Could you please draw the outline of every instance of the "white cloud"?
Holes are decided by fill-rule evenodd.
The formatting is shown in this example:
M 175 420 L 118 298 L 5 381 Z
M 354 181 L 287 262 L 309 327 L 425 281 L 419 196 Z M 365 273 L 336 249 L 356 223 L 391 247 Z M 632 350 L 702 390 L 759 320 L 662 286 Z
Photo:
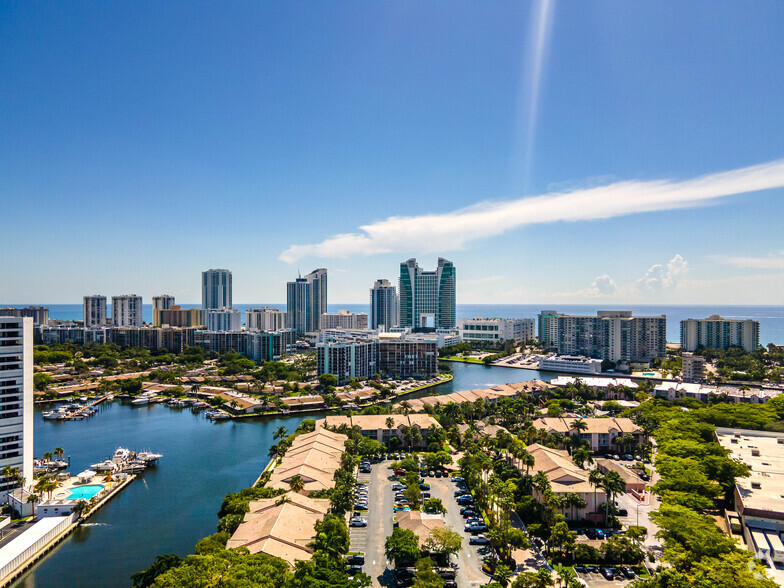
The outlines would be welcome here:
M 707 175 L 684 181 L 659 180 L 618 182 L 603 186 L 501 202 L 488 201 L 448 213 L 405 217 L 393 217 L 360 227 L 358 232 L 334 235 L 317 244 L 293 245 L 280 254 L 280 260 L 292 263 L 304 257 L 319 257 L 324 258 L 412 251 L 422 254 L 457 250 L 474 240 L 493 236 L 525 225 L 556 222 L 604 219 L 631 214 L 708 205 L 717 198 L 754 192 L 784 186 L 784 159 L 759 165 Z
M 611 277 L 605 274 L 601 276 L 596 277 L 590 288 L 601 295 L 608 296 L 613 295 L 617 289 L 617 285 Z
M 772 253 L 765 257 L 743 257 L 731 256 L 724 258 L 724 262 L 737 267 L 758 269 L 779 270 L 784 270 L 784 250 Z
M 667 264 L 666 270 L 661 264 L 656 264 L 650 267 L 644 276 L 635 282 L 636 289 L 641 293 L 647 295 L 660 293 L 663 289 L 675 287 L 686 273 L 689 270 L 687 261 L 680 255 L 676 254 Z

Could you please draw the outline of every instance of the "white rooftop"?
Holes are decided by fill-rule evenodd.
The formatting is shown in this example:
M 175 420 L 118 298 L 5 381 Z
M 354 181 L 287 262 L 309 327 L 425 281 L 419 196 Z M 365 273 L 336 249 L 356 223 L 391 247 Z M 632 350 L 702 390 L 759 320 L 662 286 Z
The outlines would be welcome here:
M 0 549 L 0 569 L 11 562 L 62 522 L 67 517 L 45 517 L 13 540 Z

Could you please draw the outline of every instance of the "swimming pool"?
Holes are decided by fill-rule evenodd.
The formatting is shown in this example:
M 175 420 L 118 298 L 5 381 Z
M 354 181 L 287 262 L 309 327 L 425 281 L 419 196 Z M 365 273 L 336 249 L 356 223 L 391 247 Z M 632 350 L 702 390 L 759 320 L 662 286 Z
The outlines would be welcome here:
M 104 486 L 99 484 L 95 484 L 91 485 L 87 485 L 73 488 L 69 496 L 70 499 L 81 499 L 88 500 L 94 496 L 102 490 L 103 490 Z

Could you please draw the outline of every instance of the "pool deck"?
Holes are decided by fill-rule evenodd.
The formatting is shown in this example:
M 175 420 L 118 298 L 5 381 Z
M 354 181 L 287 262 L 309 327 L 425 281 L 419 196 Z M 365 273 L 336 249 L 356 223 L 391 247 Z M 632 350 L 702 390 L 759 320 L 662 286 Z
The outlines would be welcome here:
M 71 488 L 100 483 L 105 486 L 105 490 L 95 496 L 99 499 L 90 509 L 87 513 L 68 524 L 64 529 L 14 569 L 9 571 L 4 577 L 0 578 L 0 588 L 4 588 L 10 585 L 23 574 L 26 570 L 63 540 L 78 526 L 85 522 L 119 493 L 123 489 L 136 479 L 135 475 L 129 474 L 127 478 L 118 482 L 104 483 L 101 475 L 95 476 L 92 481 L 81 484 L 74 483 L 78 478 L 71 478 L 63 483 L 53 494 L 53 500 L 67 500 Z M 12 545 L 17 542 L 28 543 L 30 538 L 24 536 L 37 525 L 33 525 L 3 547 L 12 550 L 17 549 Z M 61 521 L 69 517 L 45 517 Z M 39 522 L 46 519 L 40 518 Z

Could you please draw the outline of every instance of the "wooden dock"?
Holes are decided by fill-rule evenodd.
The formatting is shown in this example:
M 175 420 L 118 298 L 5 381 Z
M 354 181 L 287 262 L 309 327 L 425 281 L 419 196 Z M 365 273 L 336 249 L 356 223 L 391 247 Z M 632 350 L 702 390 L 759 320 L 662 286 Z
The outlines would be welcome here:
M 90 403 L 81 408 L 65 417 L 63 420 L 76 420 L 86 418 L 88 415 L 84 413 L 88 409 L 96 406 L 107 399 L 109 395 L 107 394 Z

